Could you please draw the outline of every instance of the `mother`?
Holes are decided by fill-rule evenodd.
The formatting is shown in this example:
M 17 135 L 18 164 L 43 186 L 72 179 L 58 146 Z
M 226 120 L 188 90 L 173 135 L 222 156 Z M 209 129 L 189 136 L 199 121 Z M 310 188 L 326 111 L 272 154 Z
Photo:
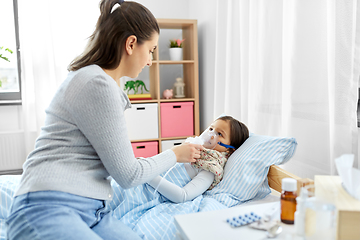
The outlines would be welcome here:
M 70 64 L 68 76 L 59 88 L 46 111 L 46 119 L 33 151 L 29 155 L 23 166 L 23 173 L 20 185 L 16 192 L 10 215 L 7 220 L 8 232 L 8 239 L 135 239 L 139 238 L 132 230 L 113 217 L 105 201 L 112 198 L 113 193 L 110 184 L 110 175 L 122 188 L 130 188 L 148 181 L 171 167 L 177 162 L 192 162 L 200 156 L 201 145 L 184 144 L 173 148 L 151 158 L 135 159 L 127 133 L 123 111 L 131 106 L 126 94 L 116 84 L 122 76 L 136 78 L 144 66 L 151 66 L 152 54 L 157 45 L 159 34 L 159 28 L 156 20 L 149 10 L 137 3 L 111 0 L 101 0 L 100 5 L 101 13 L 94 32 L 90 38 L 85 51 Z

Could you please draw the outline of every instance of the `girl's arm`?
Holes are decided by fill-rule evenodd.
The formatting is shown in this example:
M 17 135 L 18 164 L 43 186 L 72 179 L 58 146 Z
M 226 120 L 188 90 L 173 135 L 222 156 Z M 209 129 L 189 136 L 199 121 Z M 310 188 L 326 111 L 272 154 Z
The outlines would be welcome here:
M 215 175 L 213 173 L 203 170 L 202 170 L 186 185 L 182 188 L 178 186 L 159 176 L 148 182 L 154 189 L 158 188 L 157 191 L 170 200 L 175 203 L 179 203 L 191 200 L 204 193 L 210 186 L 214 180 Z

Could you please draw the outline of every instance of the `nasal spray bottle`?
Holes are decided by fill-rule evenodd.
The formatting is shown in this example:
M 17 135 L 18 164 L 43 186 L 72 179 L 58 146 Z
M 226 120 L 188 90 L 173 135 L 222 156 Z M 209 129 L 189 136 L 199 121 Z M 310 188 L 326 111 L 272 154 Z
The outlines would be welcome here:
M 294 221 L 295 231 L 298 236 L 305 236 L 305 207 L 306 201 L 308 197 L 308 192 L 303 186 L 300 191 L 300 196 L 296 198 L 297 203 L 296 210 L 294 217 Z

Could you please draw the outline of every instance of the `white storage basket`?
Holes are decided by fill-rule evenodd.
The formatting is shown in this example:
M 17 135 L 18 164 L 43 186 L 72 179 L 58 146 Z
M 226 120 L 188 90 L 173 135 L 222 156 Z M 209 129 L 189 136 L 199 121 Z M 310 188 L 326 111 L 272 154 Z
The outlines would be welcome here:
M 158 103 L 148 103 L 146 104 L 132 104 L 132 108 L 125 111 L 125 117 L 127 125 L 128 132 L 130 140 L 154 139 L 158 138 Z

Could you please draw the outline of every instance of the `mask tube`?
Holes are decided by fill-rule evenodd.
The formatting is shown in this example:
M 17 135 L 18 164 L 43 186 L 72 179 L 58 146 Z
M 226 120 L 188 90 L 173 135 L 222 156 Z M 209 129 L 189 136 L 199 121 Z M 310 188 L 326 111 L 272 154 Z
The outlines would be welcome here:
M 230 145 L 225 144 L 221 142 L 218 142 L 219 145 L 224 147 L 229 148 L 235 149 L 236 148 Z

